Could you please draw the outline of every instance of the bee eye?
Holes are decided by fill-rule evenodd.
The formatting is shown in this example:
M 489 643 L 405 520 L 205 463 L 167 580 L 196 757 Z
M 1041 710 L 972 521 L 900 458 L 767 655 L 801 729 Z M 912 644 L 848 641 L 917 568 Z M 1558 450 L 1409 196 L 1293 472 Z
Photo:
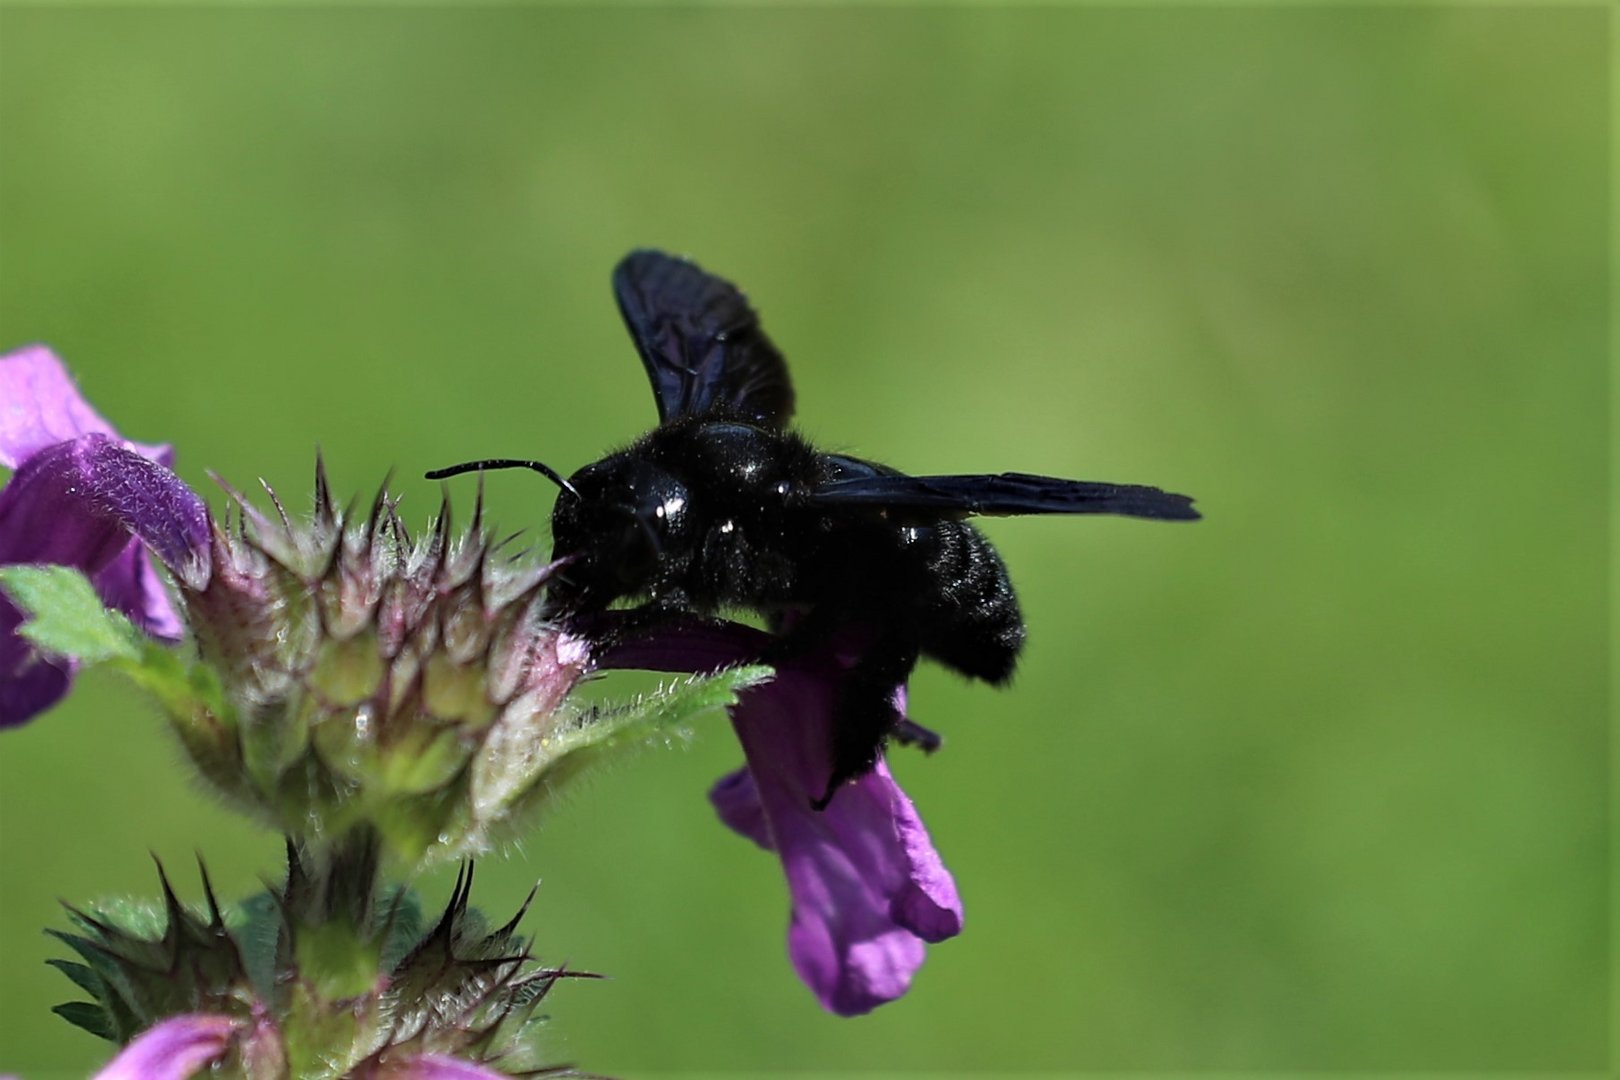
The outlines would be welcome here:
M 664 550 L 663 521 L 653 514 L 638 512 L 630 506 L 615 506 L 612 522 L 601 530 L 599 548 L 595 556 L 599 563 L 600 572 L 614 580 L 619 588 L 625 591 L 634 591 L 644 585 L 655 568 Z
M 663 514 L 653 515 L 637 515 L 631 534 L 634 539 L 634 546 L 639 556 L 650 561 L 654 560 L 663 552 L 665 533 L 664 526 L 665 522 Z

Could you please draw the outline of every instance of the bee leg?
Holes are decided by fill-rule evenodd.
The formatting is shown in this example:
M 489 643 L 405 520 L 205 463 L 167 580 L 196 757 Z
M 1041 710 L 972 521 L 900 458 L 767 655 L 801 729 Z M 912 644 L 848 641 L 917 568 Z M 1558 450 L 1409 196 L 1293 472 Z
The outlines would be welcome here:
M 766 649 L 762 659 L 766 664 L 792 660 L 815 651 L 818 646 L 826 642 L 849 623 L 851 617 L 843 608 L 830 604 L 820 604 L 808 609 L 774 613 L 768 622 L 775 639 Z
M 867 773 L 876 765 L 889 735 L 901 720 L 892 701 L 895 690 L 909 675 L 917 660 L 916 643 L 890 634 L 873 644 L 849 671 L 840 693 L 840 700 L 832 732 L 832 772 L 827 786 L 821 797 L 810 802 L 813 809 L 824 810 L 842 785 Z
M 584 630 L 601 643 L 610 646 L 648 635 L 679 619 L 690 618 L 690 613 L 684 606 L 684 599 L 677 602 L 651 601 L 633 608 L 613 610 L 590 616 Z M 581 629 L 580 624 L 576 623 L 574 628 Z
M 915 722 L 908 718 L 901 717 L 891 733 L 895 741 L 906 746 L 915 746 L 926 754 L 932 754 L 942 746 L 944 738 L 936 732 Z

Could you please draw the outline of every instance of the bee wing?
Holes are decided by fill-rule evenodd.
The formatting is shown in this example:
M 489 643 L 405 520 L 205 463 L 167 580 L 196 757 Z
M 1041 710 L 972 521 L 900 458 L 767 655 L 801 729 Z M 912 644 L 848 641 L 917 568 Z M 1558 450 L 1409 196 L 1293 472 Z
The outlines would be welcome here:
M 824 482 L 804 497 L 808 504 L 819 508 L 889 512 L 900 521 L 926 522 L 973 515 L 1074 514 L 1108 514 L 1165 520 L 1197 520 L 1201 516 L 1192 506 L 1192 498 L 1148 486 L 1079 481 L 1020 473 L 917 476 L 890 474 L 850 476 Z
M 699 268 L 695 263 L 652 250 L 636 250 L 623 259 L 612 274 L 616 300 L 652 383 L 661 423 L 685 416 L 726 415 L 774 427 L 784 426 L 793 409 L 794 397 L 784 358 L 763 333 L 756 314 L 736 286 Z

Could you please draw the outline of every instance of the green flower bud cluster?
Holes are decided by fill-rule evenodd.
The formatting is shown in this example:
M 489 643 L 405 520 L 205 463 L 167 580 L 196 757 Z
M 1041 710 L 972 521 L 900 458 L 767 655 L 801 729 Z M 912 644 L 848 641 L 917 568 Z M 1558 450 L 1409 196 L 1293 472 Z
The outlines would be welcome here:
M 272 517 L 231 489 L 231 512 L 208 522 L 207 570 L 176 580 L 195 656 L 160 645 L 104 607 L 84 575 L 65 567 L 12 567 L 2 573 L 10 595 L 29 613 L 28 638 L 60 655 L 122 671 L 158 700 L 209 787 L 287 837 L 288 873 L 283 886 L 223 910 L 204 879 L 206 907 L 183 908 L 164 878 L 162 907 L 124 899 L 68 911 L 76 932 L 56 934 L 79 958 L 53 962 L 91 998 L 57 1008 L 70 1022 L 127 1047 L 107 1075 L 144 1074 L 143 1055 L 174 1060 L 182 1045 L 210 1055 L 212 1074 L 249 1078 L 494 1076 L 539 1066 L 529 1015 L 556 980 L 581 973 L 541 965 L 515 935 L 517 919 L 492 930 L 468 904 L 472 869 L 465 867 L 446 912 L 429 928 L 413 892 L 386 879 L 485 851 L 533 817 L 562 782 L 612 747 L 661 739 L 770 675 L 759 667 L 682 680 L 643 700 L 608 709 L 573 703 L 568 695 L 592 667 L 590 644 L 545 620 L 542 590 L 556 567 L 499 552 L 476 509 L 468 529 L 455 532 L 447 503 L 424 536 L 409 535 L 385 487 L 362 517 L 336 505 L 318 467 L 313 514 L 295 523 L 271 492 Z
M 491 926 L 468 903 L 473 877 L 470 865 L 459 874 L 448 905 L 436 919 L 426 919 L 415 894 L 400 887 L 374 895 L 376 847 L 362 841 L 317 855 L 289 844 L 287 883 L 233 907 L 222 910 L 204 873 L 205 906 L 195 910 L 182 906 L 161 867 L 162 907 L 120 900 L 89 910 L 69 908 L 75 933 L 54 932 L 80 959 L 51 961 L 93 999 L 59 1006 L 55 1011 L 76 1025 L 115 1042 L 125 1042 L 165 1020 L 225 1026 L 211 1074 L 256 1080 L 429 1075 L 419 1064 L 438 1055 L 518 1073 L 538 1068 L 535 1009 L 554 985 L 564 978 L 596 978 L 590 973 L 538 964 L 516 929 L 530 901 L 501 926 Z
M 359 826 L 377 830 L 389 852 L 412 864 L 484 852 L 544 796 L 563 757 L 614 733 L 598 714 L 565 701 L 590 664 L 588 643 L 547 625 L 541 614 L 542 589 L 554 567 L 501 556 L 493 549 L 478 512 L 467 531 L 455 534 L 447 503 L 427 535 L 411 537 L 384 489 L 361 518 L 335 504 L 320 470 L 312 519 L 295 525 L 274 498 L 276 517 L 264 515 L 234 491 L 235 511 L 213 526 L 212 575 L 200 589 L 182 584 L 181 595 L 202 663 L 217 690 L 170 711 L 182 742 L 212 787 L 282 832 L 313 842 L 333 842 Z

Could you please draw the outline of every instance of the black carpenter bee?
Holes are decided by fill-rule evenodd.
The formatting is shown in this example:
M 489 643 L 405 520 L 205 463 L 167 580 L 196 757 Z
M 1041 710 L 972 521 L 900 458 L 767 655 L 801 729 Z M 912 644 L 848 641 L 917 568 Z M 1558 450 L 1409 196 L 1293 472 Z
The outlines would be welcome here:
M 839 785 L 872 769 L 890 735 L 929 735 L 897 716 L 890 697 L 923 655 L 965 675 L 999 685 L 1011 678 L 1026 632 L 1003 560 L 985 537 L 962 519 L 971 515 L 1110 514 L 1169 520 L 1198 519 L 1190 498 L 1151 487 L 1078 481 L 1018 473 L 910 476 L 876 463 L 819 451 L 787 426 L 795 401 L 785 362 L 738 288 L 687 260 L 641 249 L 623 259 L 612 274 L 617 302 L 651 381 L 661 422 L 638 441 L 564 478 L 540 462 L 496 458 L 430 472 L 429 479 L 485 468 L 526 467 L 542 472 L 562 487 L 552 515 L 553 555 L 571 559 L 548 590 L 561 617 L 593 616 L 619 600 L 640 600 L 636 615 L 652 620 L 676 613 L 747 609 L 790 628 L 778 639 L 785 656 L 837 633 L 860 631 L 862 649 L 844 684 L 830 752 L 834 768 L 817 806 L 824 807 Z

